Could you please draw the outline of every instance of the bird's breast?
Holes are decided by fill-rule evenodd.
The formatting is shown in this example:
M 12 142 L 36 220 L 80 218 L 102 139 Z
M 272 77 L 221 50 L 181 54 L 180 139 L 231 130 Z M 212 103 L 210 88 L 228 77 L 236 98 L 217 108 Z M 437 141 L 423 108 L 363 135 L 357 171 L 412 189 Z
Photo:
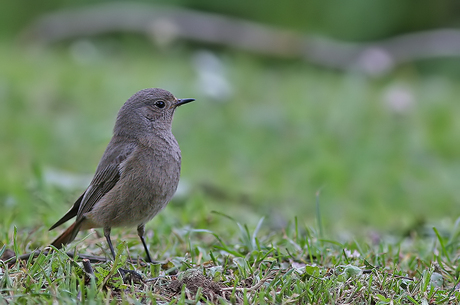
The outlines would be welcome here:
M 160 145 L 155 147 L 140 147 L 132 157 L 128 161 L 122 171 L 122 177 L 124 176 L 129 180 L 133 181 L 133 185 L 136 185 L 138 189 L 146 193 L 147 197 L 152 197 L 154 201 L 158 202 L 164 200 L 169 200 L 176 190 L 179 180 L 181 164 L 181 155 L 178 145 Z

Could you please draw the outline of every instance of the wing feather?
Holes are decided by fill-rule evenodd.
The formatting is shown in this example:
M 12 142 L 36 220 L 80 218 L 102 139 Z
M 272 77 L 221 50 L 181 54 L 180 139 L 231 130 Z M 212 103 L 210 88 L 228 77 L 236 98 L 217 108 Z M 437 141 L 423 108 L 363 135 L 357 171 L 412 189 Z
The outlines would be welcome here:
M 120 178 L 121 174 L 121 165 L 131 154 L 137 146 L 133 141 L 126 141 L 126 138 L 114 137 L 109 144 L 99 164 L 94 177 L 89 186 L 81 196 L 77 200 L 69 211 L 57 222 L 49 229 L 51 230 L 76 216 L 77 221 L 84 217 L 85 214 L 91 211 L 96 203 L 116 185 Z

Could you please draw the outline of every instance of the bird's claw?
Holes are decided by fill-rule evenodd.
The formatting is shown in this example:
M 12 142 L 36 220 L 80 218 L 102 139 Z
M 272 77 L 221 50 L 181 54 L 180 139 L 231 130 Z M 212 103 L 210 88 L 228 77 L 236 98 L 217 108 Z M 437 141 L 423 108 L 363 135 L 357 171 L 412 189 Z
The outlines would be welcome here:
M 136 284 L 144 283 L 144 280 L 142 275 L 136 271 L 127 269 L 119 268 L 118 271 L 121 276 L 124 283 L 128 283 L 132 282 Z

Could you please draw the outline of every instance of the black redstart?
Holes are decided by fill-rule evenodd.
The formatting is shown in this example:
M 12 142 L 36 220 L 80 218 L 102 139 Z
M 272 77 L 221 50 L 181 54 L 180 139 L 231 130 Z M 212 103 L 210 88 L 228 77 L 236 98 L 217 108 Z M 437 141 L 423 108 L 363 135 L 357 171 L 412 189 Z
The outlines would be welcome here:
M 76 221 L 52 243 L 57 249 L 74 240 L 79 231 L 91 228 L 102 228 L 112 255 L 115 259 L 115 252 L 110 237 L 111 227 L 130 227 L 137 226 L 137 231 L 145 250 L 148 261 L 152 261 L 144 236 L 144 230 L 145 224 L 167 205 L 177 188 L 179 180 L 181 164 L 181 153 L 177 142 L 171 131 L 173 115 L 177 107 L 193 101 L 195 99 L 177 99 L 169 92 L 162 89 L 155 88 L 141 90 L 132 96 L 122 107 L 118 113 L 112 138 L 105 151 L 89 186 L 77 200 L 69 211 L 55 224 L 49 229 L 51 230 L 76 216 Z

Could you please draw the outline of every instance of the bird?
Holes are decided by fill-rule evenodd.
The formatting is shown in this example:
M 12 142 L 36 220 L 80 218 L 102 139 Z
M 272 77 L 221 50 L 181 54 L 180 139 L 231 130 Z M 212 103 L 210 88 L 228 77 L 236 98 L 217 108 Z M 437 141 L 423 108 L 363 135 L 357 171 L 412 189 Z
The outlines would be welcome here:
M 196 100 L 191 98 L 178 99 L 171 93 L 161 88 L 148 88 L 140 91 L 131 96 L 119 110 L 113 131 L 113 135 L 97 167 L 93 178 L 89 185 L 65 215 L 48 230 L 52 230 L 75 217 L 73 224 L 54 240 L 51 245 L 58 249 L 71 242 L 75 239 L 79 231 L 94 228 L 102 228 L 112 256 L 115 260 L 115 251 L 110 237 L 111 229 L 115 227 L 137 227 L 137 232 L 146 253 L 146 261 L 153 262 L 144 236 L 145 224 L 150 220 L 168 204 L 178 187 L 181 165 L 181 151 L 171 129 L 173 116 L 178 107 Z

